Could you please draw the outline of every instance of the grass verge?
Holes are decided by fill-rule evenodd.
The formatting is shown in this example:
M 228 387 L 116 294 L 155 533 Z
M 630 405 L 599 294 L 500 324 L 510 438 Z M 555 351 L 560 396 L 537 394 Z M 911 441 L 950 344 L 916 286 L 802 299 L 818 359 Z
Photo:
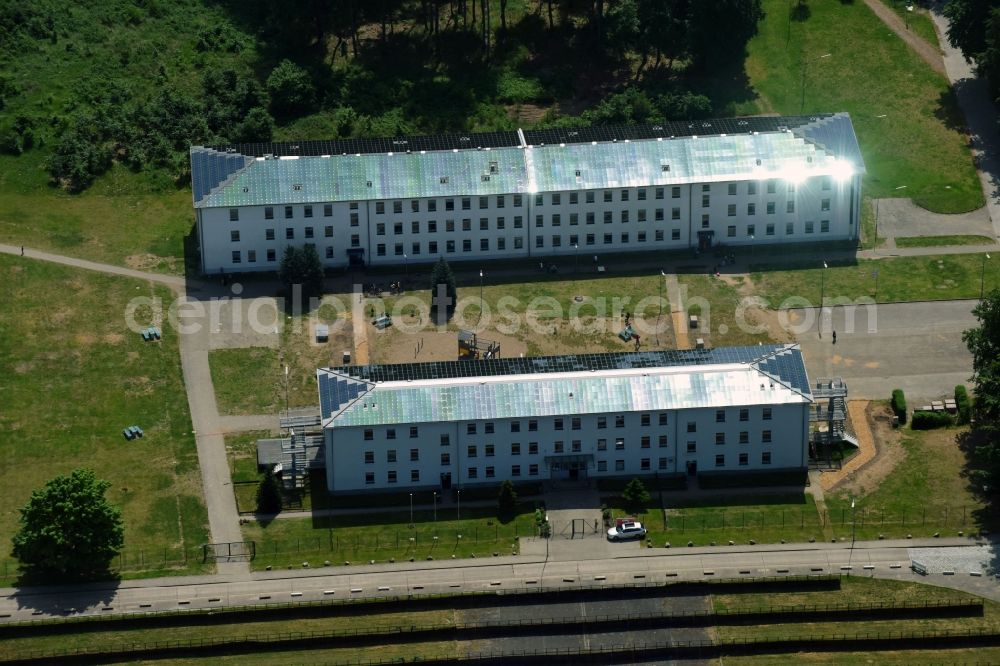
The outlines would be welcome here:
M 11 315 L 0 319 L 0 371 L 4 376 L 0 438 L 5 441 L 8 464 L 0 468 L 5 509 L 0 513 L 0 536 L 7 544 L 17 527 L 18 511 L 32 491 L 57 474 L 64 474 L 76 467 L 88 467 L 112 484 L 107 494 L 112 503 L 122 508 L 125 527 L 125 550 L 117 565 L 125 572 L 180 570 L 190 574 L 205 568 L 194 563 L 200 546 L 207 541 L 207 519 L 201 495 L 201 481 L 175 335 L 165 326 L 162 341 L 147 343 L 125 326 L 125 305 L 134 297 L 159 298 L 168 303 L 172 296 L 166 289 L 130 279 L 108 276 L 20 258 L 0 256 L 0 270 L 5 282 L 5 310 Z M 16 561 L 7 559 L 4 547 L 0 578 L 9 583 L 16 572 Z M 120 430 L 134 423 L 144 428 L 144 438 L 125 442 Z M 143 309 L 139 308 L 135 319 L 144 326 Z
M 922 247 L 961 246 L 978 245 L 992 245 L 996 242 L 992 238 L 978 235 L 947 235 L 945 236 L 932 236 L 898 237 L 894 239 L 896 246 L 901 248 Z

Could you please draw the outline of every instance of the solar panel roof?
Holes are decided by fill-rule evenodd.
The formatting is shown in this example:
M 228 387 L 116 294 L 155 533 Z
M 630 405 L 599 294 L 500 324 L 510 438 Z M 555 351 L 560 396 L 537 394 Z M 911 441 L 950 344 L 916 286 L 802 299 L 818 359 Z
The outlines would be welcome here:
M 413 151 L 437 151 L 441 150 L 516 147 L 520 145 L 520 140 L 516 131 L 472 133 L 341 139 L 335 140 L 314 140 L 287 142 L 229 144 L 212 147 L 218 151 L 225 152 L 230 151 L 253 157 L 276 156 L 311 156 L 357 154 L 371 154 Z

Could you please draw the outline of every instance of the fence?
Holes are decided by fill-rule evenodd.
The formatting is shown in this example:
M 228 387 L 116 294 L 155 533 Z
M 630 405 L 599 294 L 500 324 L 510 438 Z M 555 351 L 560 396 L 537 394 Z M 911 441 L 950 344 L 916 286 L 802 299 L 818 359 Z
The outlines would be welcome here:
M 652 627 L 706 625 L 721 617 L 742 624 L 773 621 L 779 617 L 787 620 L 797 612 L 793 607 L 777 607 L 777 610 L 753 612 L 730 611 L 726 613 L 701 612 L 677 614 L 640 613 L 564 618 L 545 618 L 463 623 L 445 623 L 331 631 L 284 632 L 269 634 L 126 643 L 118 645 L 58 650 L 32 650 L 9 656 L 19 662 L 75 658 L 109 658 L 125 653 L 135 657 L 172 654 L 240 653 L 311 646 L 353 647 L 438 640 L 468 640 L 509 636 L 533 636 L 564 631 L 577 636 L 581 630 L 588 632 L 631 631 Z M 598 650 L 627 651 L 707 649 L 718 654 L 733 654 L 731 650 L 757 652 L 763 647 L 779 652 L 808 641 L 810 645 L 856 641 L 899 641 L 912 639 L 978 638 L 1000 643 L 1000 633 L 970 630 L 963 632 L 883 632 L 845 633 L 783 639 L 759 638 L 662 642 L 655 644 L 600 646 Z M 930 602 L 925 604 L 830 604 L 810 607 L 799 621 L 815 620 L 817 614 L 839 612 L 841 621 L 845 611 L 854 612 L 859 621 L 890 612 L 911 611 L 923 612 L 925 617 L 944 610 L 950 616 L 983 610 L 981 603 Z M 591 648 L 580 647 L 554 652 L 550 650 L 476 653 L 456 657 L 460 661 L 494 658 L 510 658 L 559 654 L 593 655 Z M 385 641 L 387 635 L 395 636 L 395 641 Z M 354 663 L 382 663 L 376 661 Z
M 859 507 L 853 510 L 848 506 L 831 512 L 831 525 L 854 526 L 859 529 L 867 527 L 893 526 L 912 527 L 920 526 L 945 527 L 967 527 L 976 523 L 969 521 L 980 508 L 979 506 L 923 506 L 911 508 L 894 509 Z
M 145 547 L 124 549 L 110 562 L 111 573 L 127 573 L 184 569 L 191 564 L 200 563 L 202 559 L 201 545 L 196 548 Z M 0 561 L 0 580 L 14 581 L 22 574 L 21 564 L 13 558 Z

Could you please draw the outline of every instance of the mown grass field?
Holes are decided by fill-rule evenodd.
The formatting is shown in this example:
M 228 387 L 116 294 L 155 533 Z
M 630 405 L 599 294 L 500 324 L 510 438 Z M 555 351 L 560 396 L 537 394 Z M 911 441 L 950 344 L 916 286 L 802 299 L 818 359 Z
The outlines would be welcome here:
M 132 297 L 157 297 L 168 303 L 171 296 L 167 289 L 124 278 L 107 276 L 14 257 L 0 256 L 0 272 L 4 276 L 6 316 L 0 318 L 0 369 L 6 378 L 1 387 L 0 436 L 6 443 L 6 465 L 0 467 L 0 484 L 4 507 L 0 514 L 0 578 L 10 583 L 16 562 L 9 558 L 9 540 L 17 528 L 18 512 L 32 491 L 57 474 L 67 473 L 76 467 L 88 467 L 112 483 L 107 497 L 124 511 L 126 570 L 180 567 L 189 573 L 203 569 L 195 557 L 208 535 L 194 440 L 177 349 L 177 340 L 165 326 L 163 341 L 148 344 L 125 326 L 125 307 Z M 145 430 L 144 438 L 125 442 L 120 430 L 135 423 Z M 141 308 L 135 317 L 144 324 Z M 189 567 L 181 567 L 186 555 Z
M 276 413 L 284 408 L 284 372 L 278 361 L 278 350 L 264 347 L 211 350 L 208 356 L 219 414 L 257 414 Z
M 918 247 L 938 247 L 955 246 L 978 245 L 992 245 L 996 242 L 990 237 L 975 235 L 949 235 L 945 236 L 932 236 L 898 237 L 894 239 L 896 246 L 901 248 Z
M 935 73 L 862 2 L 810 2 L 807 20 L 789 20 L 790 4 L 784 0 L 765 0 L 764 7 L 767 17 L 761 24 L 759 34 L 750 43 L 746 72 L 759 97 L 748 111 L 769 112 L 792 115 L 841 111 L 850 112 L 866 164 L 865 195 L 873 197 L 891 196 L 901 184 L 918 205 L 937 212 L 963 212 L 983 206 L 984 199 L 962 128 L 961 116 L 947 81 Z M 922 19 L 915 19 L 915 26 L 923 25 Z

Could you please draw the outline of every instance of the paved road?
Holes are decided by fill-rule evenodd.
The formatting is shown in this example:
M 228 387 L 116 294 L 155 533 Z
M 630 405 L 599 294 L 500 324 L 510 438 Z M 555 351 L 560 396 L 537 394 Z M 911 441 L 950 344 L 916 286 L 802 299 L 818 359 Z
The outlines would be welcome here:
M 995 548 L 966 539 L 927 539 L 904 541 L 842 543 L 673 549 L 640 549 L 634 544 L 623 544 L 614 557 L 564 560 L 510 556 L 486 560 L 442 561 L 263 572 L 246 577 L 227 575 L 121 581 L 116 584 L 43 589 L 0 590 L 0 622 L 24 621 L 52 616 L 167 611 L 253 604 L 268 604 L 334 599 L 520 589 L 559 588 L 705 579 L 818 574 L 847 574 L 916 581 L 963 589 L 999 601 L 1000 591 L 994 569 L 980 566 L 996 562 Z M 912 547 L 925 558 L 940 549 L 945 567 L 953 561 L 974 563 L 976 570 L 958 565 L 949 576 L 945 569 L 931 566 L 929 576 L 917 576 L 908 569 Z M 977 557 L 954 558 L 954 548 L 976 553 Z
M 883 304 L 870 308 L 856 307 L 853 325 L 848 325 L 850 310 L 842 307 L 828 307 L 821 339 L 815 327 L 796 337 L 803 349 L 810 378 L 841 376 L 846 381 L 852 398 L 887 399 L 893 388 L 902 388 L 913 405 L 917 399 L 929 399 L 952 394 L 955 386 L 968 381 L 972 374 L 972 358 L 961 339 L 962 332 L 977 323 L 971 313 L 976 301 L 954 301 Z M 816 322 L 817 308 L 799 312 Z M 832 343 L 832 330 L 837 331 L 837 343 Z

